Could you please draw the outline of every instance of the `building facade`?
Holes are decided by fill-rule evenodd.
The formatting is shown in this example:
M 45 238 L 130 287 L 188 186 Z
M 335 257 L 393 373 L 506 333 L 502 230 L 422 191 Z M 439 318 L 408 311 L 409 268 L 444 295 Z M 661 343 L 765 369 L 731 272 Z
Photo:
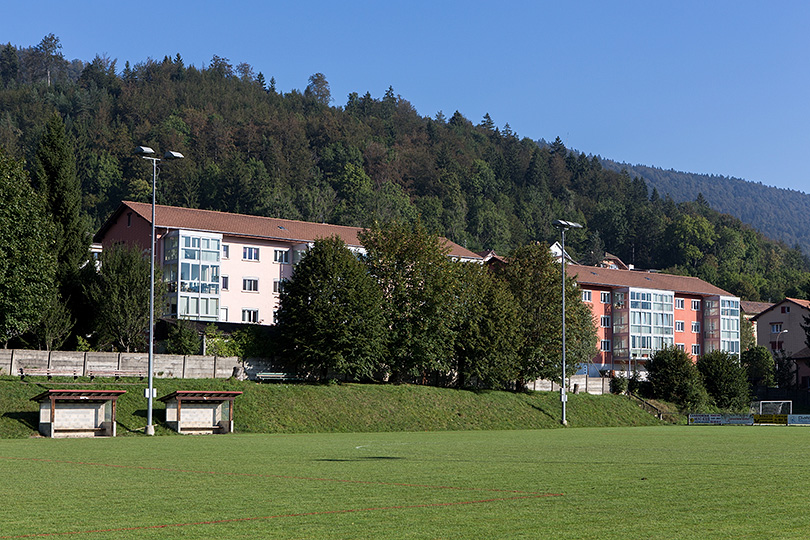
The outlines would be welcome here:
M 652 272 L 574 265 L 567 265 L 566 269 L 568 276 L 576 279 L 581 291 L 583 302 L 591 308 L 597 330 L 599 355 L 592 362 L 599 371 L 624 371 L 628 373 L 646 370 L 646 363 L 658 349 L 673 346 L 685 351 L 695 359 L 700 355 L 716 350 L 721 350 L 738 355 L 740 351 L 740 298 L 697 278 Z
M 156 230 L 156 265 L 160 268 L 167 290 L 162 312 L 165 316 L 199 321 L 273 324 L 284 284 L 292 275 L 294 266 L 317 239 L 338 236 L 352 250 L 359 253 L 364 251 L 357 235 L 363 230 L 359 228 L 157 205 L 155 214 Z M 151 204 L 124 201 L 96 234 L 94 240 L 103 249 L 117 243 L 136 245 L 147 251 L 150 247 L 151 227 Z M 449 256 L 462 260 L 481 261 L 481 256 L 447 240 L 443 240 L 450 251 Z

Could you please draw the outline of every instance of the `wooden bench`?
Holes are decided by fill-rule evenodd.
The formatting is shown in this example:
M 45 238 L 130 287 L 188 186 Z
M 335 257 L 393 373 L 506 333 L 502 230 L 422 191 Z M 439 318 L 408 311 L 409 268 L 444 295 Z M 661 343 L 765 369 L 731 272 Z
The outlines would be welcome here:
M 279 382 L 290 381 L 301 381 L 306 380 L 301 375 L 293 373 L 273 372 L 261 372 L 256 374 L 256 379 L 261 382 L 268 381 L 275 381 Z
M 22 367 L 18 369 L 21 381 L 25 379 L 26 376 L 46 376 L 48 380 L 51 380 L 53 376 L 59 376 L 72 377 L 75 381 L 79 375 L 78 370 L 65 370 L 42 368 L 32 368 Z
M 137 377 L 142 380 L 147 374 L 147 372 L 143 370 L 119 370 L 97 369 L 88 370 L 88 375 L 91 381 L 96 377 L 114 377 L 116 381 L 122 377 Z

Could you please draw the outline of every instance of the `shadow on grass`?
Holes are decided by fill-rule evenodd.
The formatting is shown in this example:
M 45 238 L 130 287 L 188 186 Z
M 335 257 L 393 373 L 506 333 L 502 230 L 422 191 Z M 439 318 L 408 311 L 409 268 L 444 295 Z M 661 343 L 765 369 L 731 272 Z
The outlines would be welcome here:
M 555 414 L 552 414 L 543 408 L 533 403 L 528 399 L 523 400 L 531 407 L 547 416 L 550 420 L 559 421 L 559 416 Z
M 325 462 L 359 462 L 371 460 L 400 460 L 407 459 L 403 457 L 383 456 L 366 456 L 368 457 L 354 458 L 350 459 L 330 458 L 323 458 L 314 460 L 314 461 Z
M 3 417 L 18 421 L 29 429 L 36 431 L 39 429 L 39 411 L 33 411 L 31 412 L 9 412 L 3 413 Z

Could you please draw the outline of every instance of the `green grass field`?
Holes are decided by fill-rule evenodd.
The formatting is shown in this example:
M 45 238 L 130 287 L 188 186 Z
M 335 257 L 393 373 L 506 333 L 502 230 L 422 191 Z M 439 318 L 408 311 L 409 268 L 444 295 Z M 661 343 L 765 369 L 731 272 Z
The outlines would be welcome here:
M 0 440 L 0 538 L 68 538 L 85 540 L 147 538 L 411 539 L 554 538 L 608 539 L 807 538 L 810 534 L 808 490 L 810 473 L 804 463 L 809 431 L 799 427 L 714 427 L 660 426 L 653 427 L 494 431 L 298 434 L 239 434 L 220 436 L 54 440 L 48 439 Z

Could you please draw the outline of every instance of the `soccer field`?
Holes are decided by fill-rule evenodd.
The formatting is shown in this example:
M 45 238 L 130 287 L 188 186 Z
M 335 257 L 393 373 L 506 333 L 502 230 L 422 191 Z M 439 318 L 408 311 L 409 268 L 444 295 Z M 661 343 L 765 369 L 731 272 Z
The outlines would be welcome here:
M 552 538 L 610 539 L 803 538 L 810 536 L 807 453 L 810 430 L 798 427 L 725 427 L 667 427 L 546 430 L 395 433 L 131 437 L 114 439 L 0 440 L 0 538 L 140 539 L 145 538 L 413 539 Z

